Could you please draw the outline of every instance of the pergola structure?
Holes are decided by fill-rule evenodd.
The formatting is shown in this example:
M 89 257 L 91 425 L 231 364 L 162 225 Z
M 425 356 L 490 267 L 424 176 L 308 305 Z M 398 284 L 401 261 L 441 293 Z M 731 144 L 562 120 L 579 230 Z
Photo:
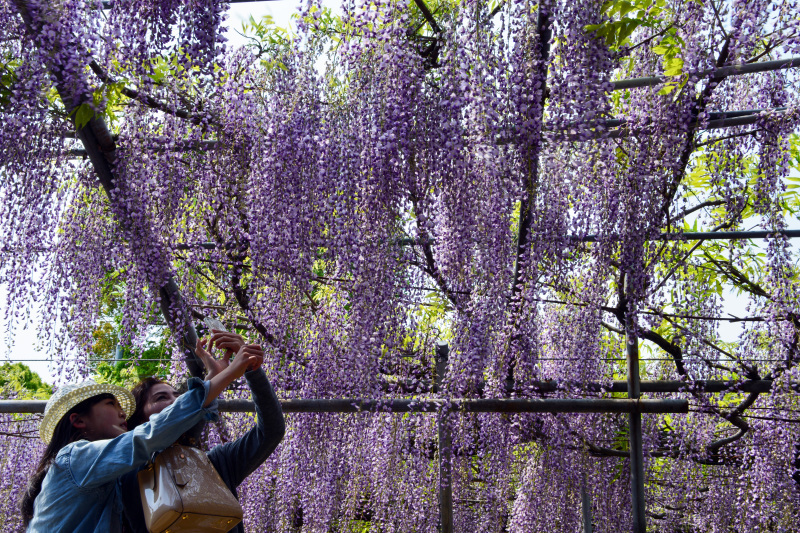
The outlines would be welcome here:
M 337 399 L 294 399 L 281 401 L 286 413 L 385 413 L 428 412 L 456 416 L 460 413 L 629 413 L 629 452 L 619 452 L 631 460 L 632 530 L 637 533 L 646 532 L 642 414 L 655 413 L 686 413 L 690 407 L 687 400 L 660 400 L 642 399 L 642 392 L 675 393 L 691 389 L 698 393 L 746 392 L 749 396 L 737 409 L 741 412 L 754 402 L 758 394 L 770 391 L 772 380 L 687 382 L 683 381 L 641 381 L 639 369 L 639 330 L 628 316 L 625 324 L 627 380 L 604 383 L 574 384 L 588 391 L 627 392 L 627 399 L 547 399 L 545 394 L 558 390 L 563 385 L 555 382 L 507 383 L 509 394 L 522 385 L 541 394 L 542 399 L 457 399 L 449 398 L 418 400 L 341 398 Z M 71 156 L 88 158 L 122 226 L 133 224 L 126 217 L 126 205 L 116 205 L 114 163 L 117 149 L 116 140 L 102 116 L 95 116 L 84 125 L 76 124 L 76 133 L 83 145 L 83 150 L 72 150 Z M 167 282 L 152 288 L 159 296 L 163 315 L 173 332 L 182 336 L 186 364 L 192 376 L 200 376 L 204 373 L 192 349 L 198 336 L 191 319 L 200 315 L 199 310 L 191 309 L 174 278 L 170 278 Z M 440 532 L 453 533 L 453 504 L 450 486 L 450 437 L 445 415 L 439 425 Z M 689 74 L 719 82 L 728 77 L 800 67 L 800 56 L 783 59 L 722 67 Z M 767 113 L 777 114 L 786 112 L 785 108 L 741 110 L 714 113 L 701 125 L 708 130 L 756 123 Z M 670 233 L 659 236 L 664 240 L 719 240 L 764 238 L 772 233 L 767 231 L 720 231 L 716 232 Z M 638 126 L 629 125 L 623 120 L 612 119 L 597 122 L 595 132 L 598 137 L 620 138 L 636 134 Z M 538 236 L 531 233 L 532 207 L 522 202 L 516 255 L 521 258 L 525 249 Z M 45 401 L 0 401 L 0 413 L 38 413 L 43 411 Z M 549 51 L 550 20 L 548 14 L 540 13 L 538 27 L 541 43 L 541 68 L 546 68 Z M 654 86 L 668 80 L 663 75 L 612 82 L 614 90 Z M 437 347 L 437 370 L 435 382 L 426 385 L 436 393 L 446 371 L 448 347 L 443 343 Z M 14 0 L 25 21 L 29 34 L 35 35 L 41 22 L 32 17 L 26 0 Z M 221 411 L 244 412 L 253 410 L 253 403 L 241 400 L 220 401 Z M 435 31 L 439 26 L 431 11 L 422 0 L 413 0 Z M 56 86 L 64 103 L 77 101 L 68 87 L 57 82 Z M 592 531 L 591 514 L 587 498 L 584 492 L 584 532 Z M 191 145 L 182 149 L 214 150 L 216 142 L 208 141 L 203 146 Z M 396 243 L 408 246 L 431 246 L 432 240 Z M 520 291 L 520 271 L 515 267 L 513 291 Z M 800 229 L 781 232 L 788 238 L 800 237 Z M 126 95 L 134 99 L 145 98 L 134 90 L 126 89 Z M 572 237 L 584 242 L 595 242 L 595 235 Z M 258 330 L 267 342 L 273 341 L 270 332 Z M 198 243 L 197 247 L 212 249 L 215 243 Z M 575 140 L 575 134 L 564 132 L 564 140 Z M 497 143 L 512 143 L 515 139 L 499 139 Z M 111 7 L 114 2 L 104 2 L 104 7 Z M 543 105 L 548 92 L 542 91 Z M 695 116 L 693 127 L 700 125 Z M 548 130 L 545 122 L 541 130 Z M 248 0 L 231 0 L 235 3 Z

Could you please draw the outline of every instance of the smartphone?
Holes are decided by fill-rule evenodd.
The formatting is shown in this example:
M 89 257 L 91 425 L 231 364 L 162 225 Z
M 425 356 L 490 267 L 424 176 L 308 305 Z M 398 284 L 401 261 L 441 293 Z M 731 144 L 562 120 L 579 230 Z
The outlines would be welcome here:
M 226 332 L 228 331 L 222 322 L 215 318 L 207 317 L 202 320 L 208 329 L 208 333 L 210 334 L 212 329 L 214 330 Z

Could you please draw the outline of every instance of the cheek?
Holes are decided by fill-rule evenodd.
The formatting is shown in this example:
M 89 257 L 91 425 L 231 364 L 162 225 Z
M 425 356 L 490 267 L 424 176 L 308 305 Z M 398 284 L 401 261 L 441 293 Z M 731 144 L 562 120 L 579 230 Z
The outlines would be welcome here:
M 172 399 L 167 399 L 156 402 L 148 403 L 143 410 L 145 415 L 148 420 L 151 416 L 159 413 L 175 401 Z
M 158 411 L 156 409 L 156 404 L 150 403 L 146 403 L 143 409 L 143 411 L 145 420 L 149 420 L 152 415 L 157 413 Z

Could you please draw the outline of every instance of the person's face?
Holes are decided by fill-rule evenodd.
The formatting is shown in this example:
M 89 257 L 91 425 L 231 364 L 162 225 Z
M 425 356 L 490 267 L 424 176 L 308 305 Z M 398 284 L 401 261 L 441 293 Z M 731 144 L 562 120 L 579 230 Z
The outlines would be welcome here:
M 159 413 L 174 402 L 179 395 L 172 386 L 165 383 L 155 385 L 149 389 L 148 396 L 143 408 L 144 419 L 148 422 L 152 415 Z
M 126 432 L 127 432 L 126 415 L 115 397 L 102 400 L 92 406 L 88 414 L 84 415 L 71 414 L 71 418 L 72 424 L 77 428 L 82 430 L 83 436 L 88 440 L 92 441 L 108 439 L 112 439 Z

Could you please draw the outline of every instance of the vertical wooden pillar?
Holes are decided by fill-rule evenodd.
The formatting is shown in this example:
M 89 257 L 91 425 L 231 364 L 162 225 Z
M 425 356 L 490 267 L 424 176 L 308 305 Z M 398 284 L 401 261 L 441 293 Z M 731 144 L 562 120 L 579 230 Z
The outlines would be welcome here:
M 449 412 L 443 412 L 438 423 L 438 430 L 439 452 L 438 456 L 439 466 L 439 533 L 454 533 L 453 518 L 452 478 L 451 457 L 451 434 L 449 424 Z M 436 350 L 436 366 L 435 387 L 437 391 L 441 390 L 442 381 L 446 372 L 449 350 L 449 346 L 445 343 L 437 343 Z
M 582 516 L 583 528 L 583 533 L 593 533 L 592 514 L 591 502 L 589 496 L 586 486 L 586 477 L 584 473 L 581 489 Z
M 449 413 L 443 413 L 439 423 L 438 431 L 439 447 L 439 473 L 440 477 L 439 492 L 439 517 L 440 533 L 453 533 L 454 530 L 453 521 L 452 476 L 451 465 L 451 436 L 449 424 Z
M 644 492 L 644 474 L 641 413 L 637 412 L 629 414 L 629 441 L 631 480 L 632 532 L 637 533 L 646 533 L 645 501 Z M 626 351 L 628 398 L 637 400 L 640 396 L 640 382 L 638 340 L 635 320 L 629 310 L 626 313 Z M 626 295 L 631 291 L 626 290 Z

